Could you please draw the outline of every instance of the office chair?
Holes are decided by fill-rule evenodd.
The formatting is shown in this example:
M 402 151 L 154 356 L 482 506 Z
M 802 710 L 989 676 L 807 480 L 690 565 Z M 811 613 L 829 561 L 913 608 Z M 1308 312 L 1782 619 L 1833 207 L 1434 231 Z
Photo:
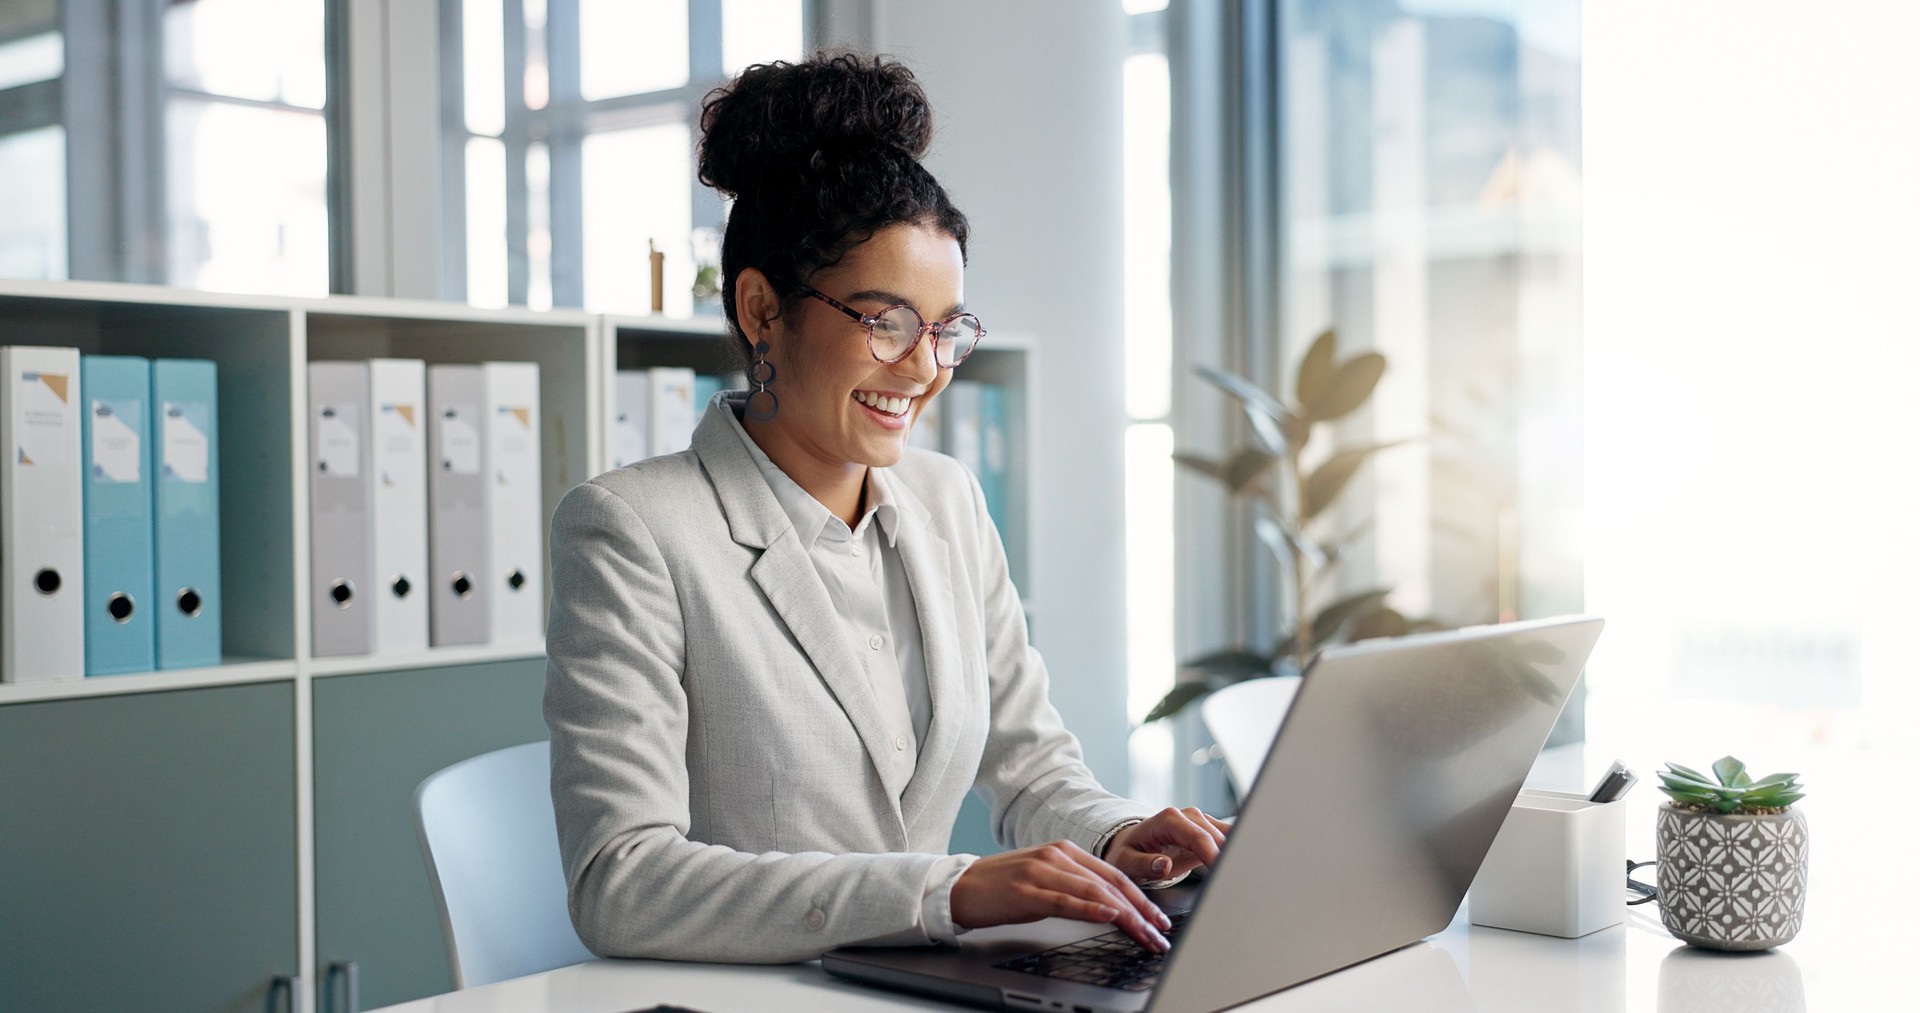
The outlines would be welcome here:
M 415 822 L 446 941 L 455 989 L 482 985 L 595 959 L 580 941 L 570 921 L 563 867 L 559 852 L 549 786 L 549 744 L 542 741 L 491 751 L 448 766 L 423 780 L 414 793 Z
M 1245 798 L 1259 772 L 1274 738 L 1301 682 L 1299 675 L 1251 679 L 1225 687 L 1204 697 L 1201 702 L 1201 718 L 1208 732 L 1219 746 L 1233 788 L 1239 798 Z

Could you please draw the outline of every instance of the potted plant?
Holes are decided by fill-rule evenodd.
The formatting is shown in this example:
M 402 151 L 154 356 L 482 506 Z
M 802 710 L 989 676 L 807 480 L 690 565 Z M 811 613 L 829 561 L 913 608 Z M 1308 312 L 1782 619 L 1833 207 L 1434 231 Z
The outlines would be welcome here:
M 1287 586 L 1290 618 L 1271 647 L 1237 646 L 1185 661 L 1177 674 L 1175 685 L 1144 718 L 1147 723 L 1169 717 L 1212 691 L 1250 678 L 1299 674 L 1319 645 L 1439 628 L 1435 623 L 1407 618 L 1386 603 L 1390 588 L 1374 588 L 1328 600 L 1324 585 L 1347 548 L 1364 530 L 1364 526 L 1334 538 L 1316 534 L 1315 525 L 1372 455 L 1404 441 L 1393 441 L 1335 448 L 1308 468 L 1301 455 L 1322 429 L 1368 402 L 1386 369 L 1386 358 L 1376 352 L 1363 352 L 1343 360 L 1337 358 L 1335 332 L 1330 329 L 1318 335 L 1298 365 L 1292 399 L 1273 395 L 1243 377 L 1201 365 L 1196 373 L 1238 400 L 1255 440 L 1222 461 L 1191 453 L 1175 453 L 1175 462 L 1223 484 L 1234 497 L 1251 502 L 1256 539 L 1275 556 Z
M 1792 939 L 1800 929 L 1805 903 L 1808 866 L 1808 835 L 1805 817 L 1793 804 L 1804 797 L 1797 774 L 1773 774 L 1754 781 L 1741 761 L 1729 755 L 1712 764 L 1713 778 L 1672 762 L 1658 775 L 1671 802 L 1659 809 L 1657 820 L 1657 883 L 1662 922 L 1674 936 L 1692 945 L 1714 949 L 1744 951 L 1771 949 Z

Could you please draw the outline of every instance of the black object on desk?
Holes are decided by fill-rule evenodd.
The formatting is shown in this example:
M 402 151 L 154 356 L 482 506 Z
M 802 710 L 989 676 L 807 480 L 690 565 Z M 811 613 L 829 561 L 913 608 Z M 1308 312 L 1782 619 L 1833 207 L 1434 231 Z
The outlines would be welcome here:
M 1589 797 L 1589 801 L 1600 803 L 1612 802 L 1620 798 L 1637 781 L 1637 777 L 1620 762 L 1615 761 L 1601 779 Z

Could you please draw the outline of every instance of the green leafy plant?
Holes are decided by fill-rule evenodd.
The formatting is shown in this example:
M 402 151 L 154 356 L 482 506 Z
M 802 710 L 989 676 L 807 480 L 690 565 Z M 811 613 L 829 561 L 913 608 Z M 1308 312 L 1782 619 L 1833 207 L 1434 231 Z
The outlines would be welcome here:
M 1754 781 L 1747 772 L 1743 762 L 1729 755 L 1715 762 L 1712 767 L 1715 780 L 1692 769 L 1669 761 L 1666 770 L 1659 772 L 1663 790 L 1679 807 L 1725 814 L 1769 814 L 1783 811 L 1805 796 L 1795 773 L 1773 774 Z
M 1388 365 L 1384 356 L 1370 351 L 1339 360 L 1336 333 L 1331 328 L 1315 338 L 1297 367 L 1292 398 L 1276 396 L 1243 377 L 1206 366 L 1195 368 L 1199 376 L 1238 400 L 1254 440 L 1222 461 L 1193 453 L 1175 453 L 1177 464 L 1221 483 L 1232 496 L 1252 502 L 1255 537 L 1277 560 L 1290 590 L 1292 624 L 1267 651 L 1240 646 L 1191 659 L 1182 665 L 1174 687 L 1145 717 L 1149 723 L 1172 715 L 1209 692 L 1246 679 L 1301 671 L 1319 645 L 1439 628 L 1435 623 L 1406 617 L 1385 603 L 1391 588 L 1374 588 L 1322 603 L 1321 586 L 1336 569 L 1351 543 L 1365 531 L 1365 524 L 1338 537 L 1318 538 L 1310 531 L 1372 456 L 1405 441 L 1380 442 L 1334 448 L 1311 467 L 1303 467 L 1302 452 L 1332 423 L 1359 409 L 1371 398 Z

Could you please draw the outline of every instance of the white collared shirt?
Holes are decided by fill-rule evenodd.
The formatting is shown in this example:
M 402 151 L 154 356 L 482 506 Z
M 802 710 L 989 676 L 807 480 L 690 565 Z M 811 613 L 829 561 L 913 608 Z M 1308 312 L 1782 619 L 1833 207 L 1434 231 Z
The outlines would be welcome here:
M 897 546 L 900 529 L 899 505 L 884 469 L 867 469 L 867 510 L 852 529 L 770 460 L 725 401 L 716 398 L 713 406 L 720 406 L 785 512 L 828 593 L 844 634 L 861 664 L 881 714 L 901 785 L 910 779 L 931 720 L 932 706 L 919 617 Z M 949 899 L 951 886 L 973 857 L 956 854 L 932 866 L 923 887 L 922 928 L 930 941 L 953 942 L 958 930 L 952 923 Z

